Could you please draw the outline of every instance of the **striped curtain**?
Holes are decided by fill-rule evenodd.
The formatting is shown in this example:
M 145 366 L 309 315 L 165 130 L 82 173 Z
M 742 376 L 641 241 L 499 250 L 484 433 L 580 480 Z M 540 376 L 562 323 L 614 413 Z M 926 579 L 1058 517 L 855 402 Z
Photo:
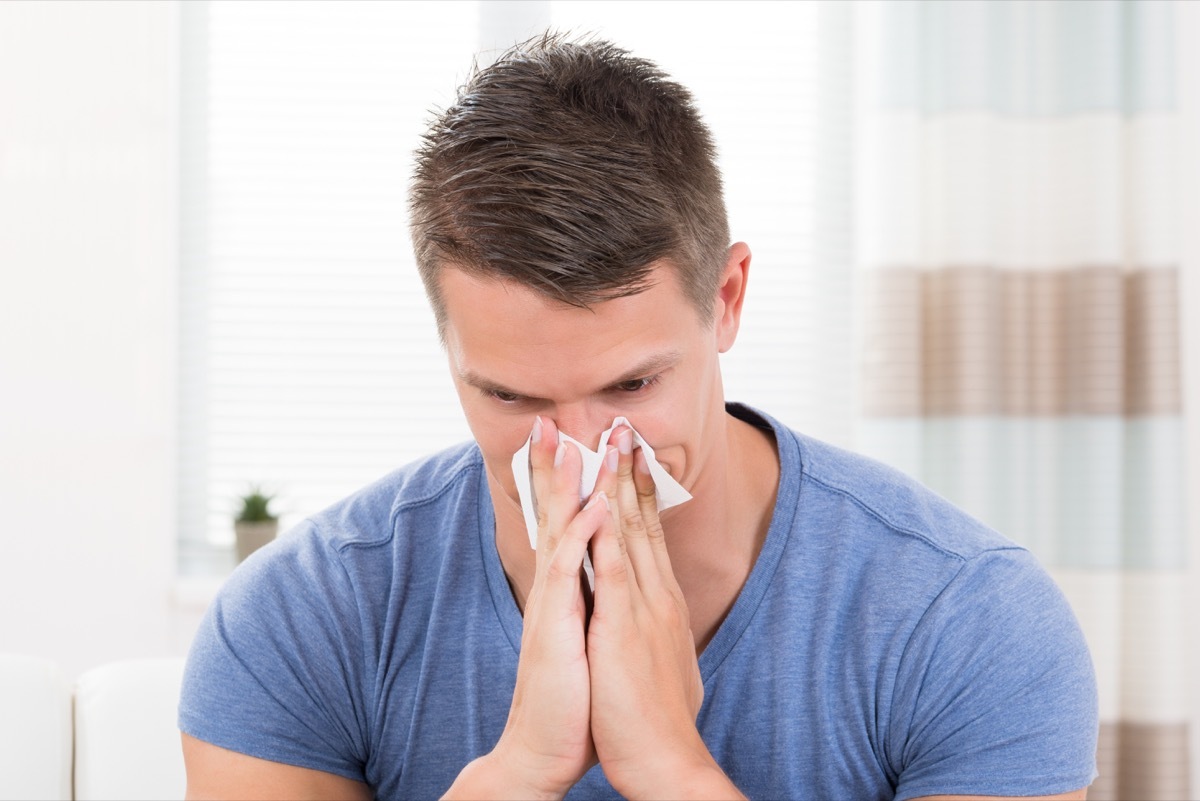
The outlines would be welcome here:
M 912 474 L 1037 554 L 1067 593 L 1090 643 L 1101 690 L 1100 775 L 1090 799 L 1185 799 L 1193 797 L 1190 783 L 1187 648 L 1196 628 L 1185 620 L 1184 438 L 1181 391 L 1179 263 L 1176 230 L 1176 132 L 1173 6 L 1166 2 L 917 2 L 872 5 L 866 23 L 873 46 L 863 78 L 870 86 L 862 121 L 859 259 L 863 271 L 862 448 Z

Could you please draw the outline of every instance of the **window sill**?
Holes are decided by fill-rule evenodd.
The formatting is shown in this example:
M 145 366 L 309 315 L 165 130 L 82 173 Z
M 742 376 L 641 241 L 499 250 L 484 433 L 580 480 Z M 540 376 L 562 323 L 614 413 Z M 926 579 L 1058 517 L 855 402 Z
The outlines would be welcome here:
M 232 543 L 225 545 L 216 545 L 205 542 L 181 542 L 179 546 L 175 580 L 172 587 L 172 601 L 178 610 L 204 612 L 236 566 L 236 557 Z
M 172 587 L 172 600 L 176 608 L 183 611 L 196 612 L 205 612 L 229 576 L 186 576 L 182 575 L 176 577 Z

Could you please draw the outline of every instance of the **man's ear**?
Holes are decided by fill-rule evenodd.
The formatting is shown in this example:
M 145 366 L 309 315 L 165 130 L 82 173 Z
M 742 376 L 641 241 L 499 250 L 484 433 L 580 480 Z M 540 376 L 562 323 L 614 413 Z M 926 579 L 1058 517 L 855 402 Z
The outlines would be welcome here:
M 727 352 L 733 345 L 739 329 L 743 304 L 745 296 L 751 259 L 751 251 L 745 242 L 737 242 L 730 247 L 714 302 L 714 324 L 718 351 L 722 353 Z

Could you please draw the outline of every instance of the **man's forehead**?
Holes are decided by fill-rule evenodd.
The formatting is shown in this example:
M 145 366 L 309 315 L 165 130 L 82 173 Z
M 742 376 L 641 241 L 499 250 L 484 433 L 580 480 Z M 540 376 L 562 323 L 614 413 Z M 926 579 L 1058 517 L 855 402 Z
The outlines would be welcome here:
M 683 295 L 674 277 L 664 275 L 639 294 L 602 301 L 586 308 L 564 305 L 511 280 L 486 279 L 459 269 L 446 269 L 441 279 L 446 311 L 444 341 L 456 376 L 471 384 L 522 395 L 606 385 L 649 375 L 677 361 L 694 328 L 702 325 L 690 301 Z

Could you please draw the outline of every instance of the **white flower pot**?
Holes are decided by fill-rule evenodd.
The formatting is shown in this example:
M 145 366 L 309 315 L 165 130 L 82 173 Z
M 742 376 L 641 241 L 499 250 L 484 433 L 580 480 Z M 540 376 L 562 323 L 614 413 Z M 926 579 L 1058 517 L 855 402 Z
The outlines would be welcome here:
M 244 561 L 249 555 L 274 539 L 277 535 L 278 521 L 247 522 L 243 521 L 235 521 L 236 545 L 238 562 Z

